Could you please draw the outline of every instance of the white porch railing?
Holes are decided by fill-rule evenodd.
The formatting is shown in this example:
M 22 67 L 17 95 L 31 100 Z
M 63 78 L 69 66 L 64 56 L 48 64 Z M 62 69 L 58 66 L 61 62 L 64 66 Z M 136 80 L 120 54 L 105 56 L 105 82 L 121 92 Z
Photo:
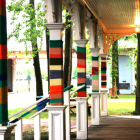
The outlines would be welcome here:
M 40 103 L 40 104 L 41 105 L 39 105 L 35 107 L 23 114 L 19 117 L 9 122 L 10 123 L 16 123 L 17 125 L 15 128 L 15 140 L 20 140 L 24 139 L 22 137 L 22 118 L 24 117 L 33 111 L 39 109 L 39 107 L 43 106 L 42 105 L 47 103 L 48 101 L 49 103 L 49 96 L 45 97 L 28 106 L 21 110 L 10 116 L 9 118 L 11 118 L 19 114 L 20 113 L 21 113 L 27 109 L 35 105 L 36 104 Z M 34 118 L 34 140 L 39 140 L 41 139 L 40 132 L 40 113 Z M 41 111 L 43 110 L 40 111 L 38 112 L 43 112 Z M 42 102 L 41 104 L 40 102 Z
M 68 106 L 67 107 L 65 111 L 65 120 L 66 136 L 66 140 L 70 140 L 71 127 L 70 116 L 70 94 L 72 94 L 76 92 L 80 89 L 84 87 L 86 85 L 83 85 L 79 87 L 75 90 L 70 92 L 70 90 L 73 86 L 71 85 L 64 89 L 64 105 Z M 16 123 L 17 125 L 15 129 L 15 140 L 20 140 L 24 139 L 22 137 L 22 118 L 29 114 L 30 113 L 34 110 L 38 109 L 38 106 L 37 106 L 32 109 L 28 111 L 19 117 L 10 122 L 11 123 Z M 45 110 L 46 110 L 46 107 L 36 113 L 30 117 L 28 118 L 30 119 L 34 117 L 34 140 L 41 140 L 41 134 L 40 127 L 41 129 L 40 118 L 40 113 Z M 27 109 L 41 102 L 46 102 L 44 101 L 49 102 L 46 100 L 50 97 L 48 96 L 46 97 L 45 97 L 28 106 L 21 110 L 10 116 L 9 115 L 9 119 L 19 114 L 20 113 L 21 113 Z

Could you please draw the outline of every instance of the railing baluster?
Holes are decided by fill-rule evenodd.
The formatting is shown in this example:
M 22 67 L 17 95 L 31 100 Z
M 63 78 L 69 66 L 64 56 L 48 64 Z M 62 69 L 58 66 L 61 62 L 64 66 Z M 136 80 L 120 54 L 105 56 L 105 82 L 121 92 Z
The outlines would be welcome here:
M 64 92 L 64 105 L 67 105 L 67 108 L 65 110 L 65 121 L 66 129 L 65 127 L 66 131 L 66 140 L 70 140 L 71 136 L 70 131 L 71 133 L 71 128 L 70 115 L 70 90 L 66 90 L 68 91 Z
M 39 114 L 35 116 L 34 119 L 34 140 L 41 140 L 41 136 L 40 127 L 41 127 L 40 122 L 40 114 Z
M 17 125 L 15 128 L 15 140 L 22 140 L 22 118 L 16 123 Z

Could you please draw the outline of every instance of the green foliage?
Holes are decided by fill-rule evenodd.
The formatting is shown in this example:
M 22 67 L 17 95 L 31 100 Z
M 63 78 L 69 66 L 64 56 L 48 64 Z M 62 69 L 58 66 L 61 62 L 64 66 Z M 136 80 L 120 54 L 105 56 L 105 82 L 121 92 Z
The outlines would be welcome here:
M 48 74 L 46 74 L 45 77 L 46 81 L 48 81 Z
M 86 69 L 86 73 L 90 75 L 91 75 L 92 65 L 92 54 L 90 48 L 89 41 L 86 45 L 86 65 L 87 65 Z
M 75 79 L 77 79 L 77 67 L 74 67 L 72 74 L 72 78 Z
M 118 46 L 122 46 L 120 47 L 118 47 L 118 54 L 124 53 L 129 56 L 130 56 L 130 58 L 132 66 L 133 67 L 135 68 L 135 72 L 136 74 L 137 64 L 136 66 L 137 62 L 136 64 L 137 60 L 137 54 L 136 56 L 137 52 L 137 47 L 134 45 L 137 44 L 137 34 L 133 34 L 133 35 L 121 37 L 118 41 Z M 116 57 L 115 57 L 111 57 L 114 56 L 116 53 L 116 51 L 113 51 L 112 53 L 112 47 L 111 45 L 108 55 L 109 53 L 110 59 L 111 60 L 107 60 L 107 62 L 110 66 L 111 78 L 113 77 L 111 76 L 115 77 L 119 76 L 117 75 L 117 71 L 115 68 L 112 72 L 112 58 L 113 58 L 114 61 L 116 61 Z M 127 41 L 131 41 L 132 43 L 132 47 L 130 48 L 129 49 L 127 45 Z M 133 60 L 133 55 L 135 55 L 135 57 Z M 113 66 L 116 68 L 117 68 L 117 66 Z
M 22 41 L 25 45 L 26 56 L 27 54 L 28 56 L 28 47 L 33 46 L 34 46 L 38 43 L 37 42 L 36 38 L 38 38 L 38 41 L 40 41 L 38 45 L 39 45 L 39 49 L 37 51 L 35 47 L 34 50 L 32 54 L 31 54 L 33 58 L 36 54 L 36 53 L 40 51 L 43 41 L 43 36 L 42 38 L 43 32 L 46 28 L 44 24 L 46 21 L 44 20 L 45 14 L 46 13 L 42 10 L 42 6 L 41 1 L 35 8 L 35 10 L 31 4 L 27 3 L 28 2 L 24 0 L 20 0 L 14 1 L 16 0 L 11 0 L 10 4 L 7 7 L 8 12 L 9 12 L 13 14 L 11 17 L 11 25 L 14 25 L 14 27 L 12 31 L 8 36 L 8 40 L 12 38 L 13 37 L 19 42 L 17 43 L 22 43 Z M 21 37 L 21 33 L 23 34 Z M 22 20 L 17 20 L 20 19 Z
M 73 98 L 77 97 L 77 92 L 76 92 L 72 94 L 71 93 L 70 98 Z M 71 91 L 73 91 L 77 89 L 78 88 L 75 87 L 71 88 Z

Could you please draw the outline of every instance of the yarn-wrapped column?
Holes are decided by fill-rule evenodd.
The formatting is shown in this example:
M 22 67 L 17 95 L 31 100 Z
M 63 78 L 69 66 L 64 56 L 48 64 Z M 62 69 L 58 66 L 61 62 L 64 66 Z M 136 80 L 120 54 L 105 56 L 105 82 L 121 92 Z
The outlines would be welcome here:
M 77 97 L 86 97 L 86 47 L 83 47 L 77 46 L 77 86 L 80 86 L 85 84 L 85 87 L 81 88 L 83 89 L 78 90 L 77 95 Z
M 92 92 L 99 92 L 99 57 L 97 56 L 92 56 Z
M 8 105 L 7 100 L 8 102 L 7 97 L 8 88 L 7 84 L 8 86 L 7 77 L 7 28 L 6 24 L 7 26 L 6 19 L 6 0 L 0 0 L 0 124 L 2 125 L 7 123 L 8 121 Z
M 50 54 L 50 74 L 49 72 L 50 78 L 50 105 L 63 105 L 63 92 L 64 88 L 63 79 L 63 44 L 62 40 L 49 40 L 49 44 L 50 50 L 49 48 Z
M 105 55 L 105 57 L 101 56 L 101 88 L 107 88 L 107 60 Z

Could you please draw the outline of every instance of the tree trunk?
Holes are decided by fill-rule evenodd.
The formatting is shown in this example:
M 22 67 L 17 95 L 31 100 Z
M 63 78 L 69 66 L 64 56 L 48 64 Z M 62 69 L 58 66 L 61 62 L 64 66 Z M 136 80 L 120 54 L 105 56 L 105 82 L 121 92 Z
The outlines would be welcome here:
M 117 66 L 118 62 L 118 40 L 116 41 L 112 44 L 112 94 L 115 98 L 116 94 L 116 84 L 117 86 L 118 88 L 118 80 L 116 80 L 118 76 L 118 64 Z
M 137 33 L 138 43 L 137 57 L 137 80 L 136 93 L 136 103 L 135 110 L 135 114 L 140 115 L 140 33 Z
M 117 40 L 116 53 L 117 53 L 116 56 L 116 71 L 117 69 L 116 73 L 118 76 L 116 78 L 116 83 L 117 95 L 119 95 L 120 94 L 119 89 L 119 65 L 118 61 L 119 63 L 118 58 L 118 40 Z
M 67 26 L 69 23 L 70 25 L 71 26 L 66 29 L 65 30 L 65 53 L 64 68 L 64 88 L 70 85 L 71 83 L 71 79 L 72 65 L 72 34 L 71 23 L 68 22 L 68 20 L 71 20 L 71 16 L 69 14 L 66 18 L 66 22 Z M 68 12 L 68 10 L 65 11 Z
M 42 96 L 43 95 L 42 80 L 40 67 L 39 56 L 38 51 L 37 53 L 38 47 L 36 42 L 36 46 L 35 44 L 34 46 L 32 42 L 32 52 L 36 52 L 35 58 L 34 56 L 33 59 L 33 64 L 35 72 L 36 82 L 36 95 L 38 96 Z M 34 0 L 29 0 L 29 3 L 32 4 L 32 8 L 34 8 Z M 31 25 L 31 28 L 35 28 L 34 27 L 32 27 L 36 25 Z M 37 39 L 36 37 L 36 41 L 37 43 Z
M 50 84 L 49 71 L 49 35 L 47 33 L 48 28 L 47 30 L 46 28 L 46 44 L 47 58 L 47 64 L 48 78 L 48 94 L 50 94 L 49 90 L 50 92 Z

